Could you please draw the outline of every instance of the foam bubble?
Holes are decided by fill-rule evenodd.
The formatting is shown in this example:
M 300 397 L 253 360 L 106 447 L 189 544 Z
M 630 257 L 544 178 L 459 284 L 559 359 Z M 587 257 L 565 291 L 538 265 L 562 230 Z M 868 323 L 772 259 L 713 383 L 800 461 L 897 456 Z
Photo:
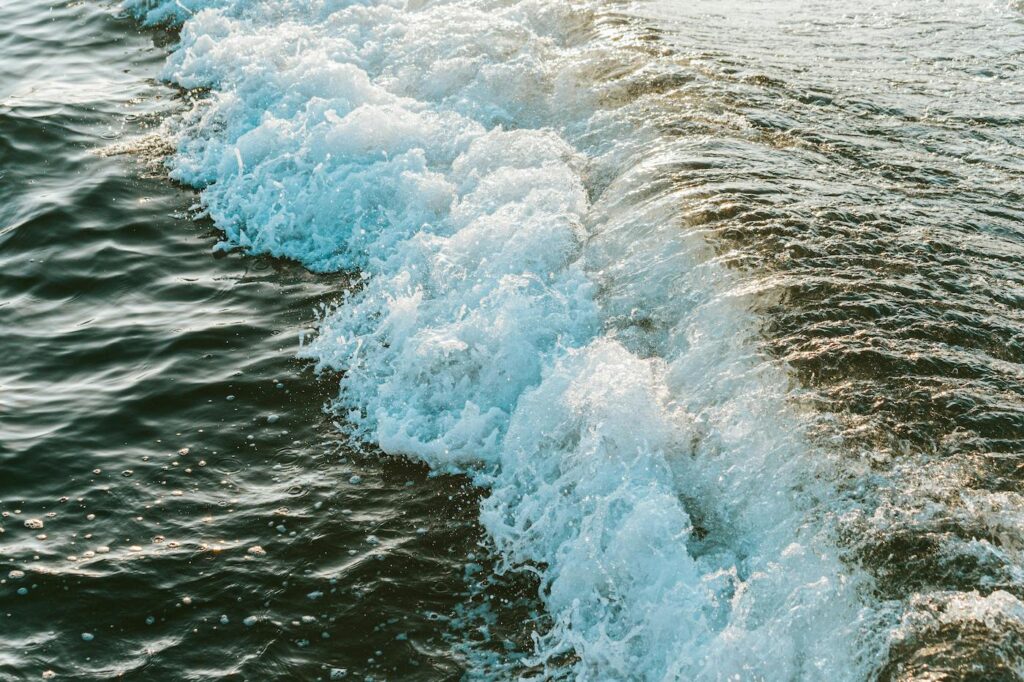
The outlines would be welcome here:
M 147 21 L 185 20 L 180 44 L 167 63 L 165 77 L 187 88 L 212 88 L 211 95 L 181 121 L 172 175 L 203 190 L 203 205 L 232 246 L 299 260 L 312 270 L 359 269 L 362 285 L 323 313 L 318 334 L 301 353 L 343 376 L 335 408 L 356 437 L 446 471 L 467 473 L 490 490 L 480 516 L 507 566 L 535 566 L 554 627 L 537 638 L 536 662 L 554 676 L 571 672 L 586 679 L 847 679 L 863 677 L 874 660 L 877 613 L 867 599 L 863 575 L 842 564 L 830 536 L 828 457 L 806 445 L 799 417 L 786 405 L 787 376 L 755 353 L 753 319 L 727 295 L 730 275 L 708 258 L 702 243 L 677 229 L 678 198 L 663 177 L 656 130 L 646 128 L 609 83 L 639 66 L 627 25 L 599 27 L 600 7 L 521 0 L 367 3 L 224 1 L 145 7 Z

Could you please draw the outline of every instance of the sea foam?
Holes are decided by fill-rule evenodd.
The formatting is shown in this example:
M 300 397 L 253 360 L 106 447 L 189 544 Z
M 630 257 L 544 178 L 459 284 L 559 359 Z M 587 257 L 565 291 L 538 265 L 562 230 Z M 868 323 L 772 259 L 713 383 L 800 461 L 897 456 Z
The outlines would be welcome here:
M 479 516 L 507 567 L 534 567 L 553 626 L 536 637 L 536 659 L 548 676 L 584 679 L 857 679 L 877 663 L 879 610 L 867 604 L 867 577 L 842 563 L 831 533 L 842 505 L 833 499 L 830 457 L 807 444 L 800 416 L 787 402 L 788 374 L 758 354 L 754 320 L 699 235 L 683 231 L 678 213 L 686 198 L 670 182 L 676 151 L 657 124 L 667 104 L 649 87 L 652 52 L 634 24 L 600 4 L 514 1 L 177 0 L 169 3 L 128 0 L 126 7 L 150 22 L 184 22 L 163 76 L 171 83 L 210 92 L 178 122 L 172 177 L 201 189 L 204 208 L 225 233 L 224 245 L 298 260 L 314 271 L 358 270 L 361 283 L 323 313 L 318 334 L 301 353 L 342 376 L 335 406 L 352 435 L 385 451 L 422 460 L 439 472 L 463 472 L 488 489 Z

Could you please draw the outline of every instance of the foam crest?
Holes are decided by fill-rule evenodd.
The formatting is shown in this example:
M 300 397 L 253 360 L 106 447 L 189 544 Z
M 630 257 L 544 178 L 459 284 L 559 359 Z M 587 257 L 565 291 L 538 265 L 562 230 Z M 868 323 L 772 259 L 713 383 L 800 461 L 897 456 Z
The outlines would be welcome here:
M 594 6 L 507 0 L 432 2 L 184 2 L 127 4 L 150 22 L 185 20 L 180 44 L 167 63 L 166 79 L 212 93 L 180 122 L 173 176 L 202 189 L 203 204 L 234 247 L 295 259 L 318 271 L 359 269 L 362 285 L 323 313 L 318 336 L 301 352 L 342 377 L 335 407 L 353 435 L 393 453 L 421 459 L 439 471 L 465 472 L 490 489 L 480 516 L 508 567 L 534 566 L 554 628 L 538 636 L 536 656 L 549 675 L 594 679 L 846 679 L 864 676 L 878 644 L 865 635 L 876 615 L 863 605 L 864 579 L 842 565 L 829 536 L 827 458 L 806 446 L 799 418 L 785 406 L 787 377 L 752 351 L 753 320 L 728 296 L 728 274 L 710 260 L 703 244 L 675 228 L 679 199 L 661 177 L 656 133 L 632 122 L 606 85 L 634 69 L 627 26 L 598 28 Z

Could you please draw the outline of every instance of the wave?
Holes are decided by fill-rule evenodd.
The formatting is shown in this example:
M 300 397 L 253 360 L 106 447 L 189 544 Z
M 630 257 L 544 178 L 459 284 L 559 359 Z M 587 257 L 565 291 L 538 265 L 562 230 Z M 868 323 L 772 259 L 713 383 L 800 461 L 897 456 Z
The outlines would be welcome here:
M 667 95 L 658 57 L 666 50 L 642 24 L 604 3 L 498 0 L 394 1 L 128 0 L 126 7 L 149 22 L 181 22 L 181 41 L 168 58 L 164 79 L 205 94 L 177 124 L 172 177 L 201 189 L 203 206 L 226 236 L 221 246 L 294 259 L 315 271 L 351 270 L 361 272 L 360 285 L 321 313 L 319 332 L 300 353 L 341 376 L 335 407 L 353 436 L 390 453 L 420 459 L 439 472 L 463 472 L 488 489 L 479 515 L 507 568 L 536 570 L 552 627 L 536 637 L 536 662 L 548 676 L 584 679 L 861 679 L 880 664 L 891 613 L 870 599 L 871 577 L 843 561 L 835 540 L 837 519 L 852 511 L 837 490 L 834 457 L 809 441 L 805 419 L 791 402 L 788 371 L 758 352 L 757 321 L 696 229 L 686 229 L 679 215 L 687 197 L 672 178 L 686 172 L 670 124 L 673 107 L 688 106 Z

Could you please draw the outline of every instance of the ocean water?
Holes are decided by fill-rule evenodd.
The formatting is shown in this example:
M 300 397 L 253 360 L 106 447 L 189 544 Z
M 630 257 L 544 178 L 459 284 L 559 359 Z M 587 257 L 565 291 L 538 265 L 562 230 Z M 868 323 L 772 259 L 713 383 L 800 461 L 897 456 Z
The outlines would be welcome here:
M 348 287 L 348 275 L 315 275 L 298 265 L 271 257 L 211 256 L 218 232 L 208 220 L 194 220 L 196 194 L 167 181 L 161 159 L 170 147 L 157 131 L 168 116 L 184 110 L 190 97 L 156 80 L 174 33 L 146 29 L 111 3 L 0 4 L 0 132 L 2 240 L 0 426 L 0 680 L 38 680 L 47 671 L 67 680 L 326 679 L 333 668 L 382 677 L 449 678 L 465 667 L 448 638 L 448 621 L 467 603 L 466 565 L 480 538 L 473 492 L 458 478 L 428 478 L 428 469 L 402 460 L 358 459 L 340 443 L 332 418 L 320 409 L 338 387 L 295 359 L 298 336 L 314 322 L 313 308 Z M 510 581 L 499 594 L 520 614 L 521 587 Z
M 90 679 L 1010 680 L 1024 678 L 1024 498 L 1021 494 L 1024 194 L 1024 15 L 1019 4 L 981 0 L 861 3 L 475 0 L 151 0 L 43 5 L 0 1 L 0 148 L 3 374 L 0 378 L 0 677 Z

